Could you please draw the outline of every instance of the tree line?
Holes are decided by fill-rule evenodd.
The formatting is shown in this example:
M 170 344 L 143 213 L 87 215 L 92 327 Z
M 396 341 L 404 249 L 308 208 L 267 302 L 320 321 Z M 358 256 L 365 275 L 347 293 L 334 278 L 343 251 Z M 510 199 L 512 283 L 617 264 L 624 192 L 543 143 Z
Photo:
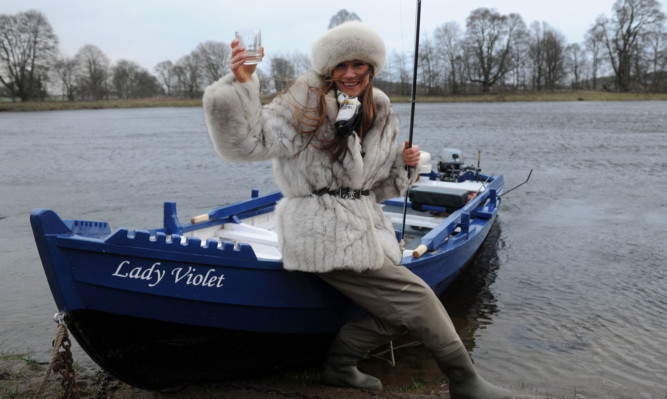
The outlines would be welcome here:
M 583 42 L 568 44 L 563 34 L 545 22 L 534 22 L 528 27 L 518 13 L 503 15 L 494 9 L 480 8 L 472 11 L 466 20 L 465 29 L 455 22 L 447 22 L 421 37 L 419 53 L 418 90 L 421 95 L 441 95 L 513 90 L 539 91 L 569 88 L 620 91 L 667 92 L 667 32 L 665 28 L 665 15 L 658 0 L 616 0 L 610 16 L 601 15 L 592 24 Z M 201 43 L 190 53 L 174 61 L 166 60 L 157 64 L 152 73 L 131 60 L 122 59 L 112 63 L 102 50 L 91 44 L 85 45 L 72 57 L 63 56 L 58 49 L 58 38 L 44 15 L 40 11 L 31 10 L 13 15 L 0 15 L 0 96 L 25 101 L 60 96 L 69 100 L 95 100 L 115 98 L 144 98 L 162 95 L 189 98 L 200 97 L 205 87 L 229 72 L 230 47 L 226 42 L 208 41 Z M 309 55 L 298 53 L 278 53 L 268 60 L 269 73 L 257 70 L 264 95 L 281 92 L 310 67 Z M 409 95 L 412 76 L 413 54 L 389 53 L 386 68 L 376 77 L 375 85 L 391 95 Z M 329 28 L 348 20 L 361 20 L 355 13 L 341 10 L 330 19 Z
M 465 32 L 456 22 L 446 23 L 436 29 L 432 36 L 428 36 L 420 44 L 419 61 L 422 89 L 427 95 L 454 94 L 465 92 L 489 92 L 492 88 L 537 91 L 566 88 L 585 89 L 603 89 L 623 92 L 634 91 L 667 91 L 667 34 L 664 15 L 657 0 L 617 0 L 613 6 L 611 16 L 600 15 L 590 28 L 583 42 L 568 44 L 562 33 L 545 22 L 534 22 L 528 27 L 519 14 L 504 15 L 492 9 L 480 8 L 472 11 L 466 20 Z M 405 77 L 412 75 L 404 70 L 405 58 L 403 54 L 393 54 L 385 81 L 401 83 L 401 89 L 405 90 Z

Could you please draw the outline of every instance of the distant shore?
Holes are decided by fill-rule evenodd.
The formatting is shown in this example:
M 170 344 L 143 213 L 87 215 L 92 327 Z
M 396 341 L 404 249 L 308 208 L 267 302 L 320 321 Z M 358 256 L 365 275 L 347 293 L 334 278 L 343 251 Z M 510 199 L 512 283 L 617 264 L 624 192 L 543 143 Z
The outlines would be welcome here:
M 457 95 L 449 96 L 417 96 L 417 103 L 444 102 L 448 103 L 463 102 L 524 102 L 547 101 L 667 101 L 667 93 L 618 93 L 598 91 L 560 91 L 558 92 L 504 93 Z M 189 99 L 182 99 L 166 97 L 154 97 L 156 98 L 120 100 L 122 99 L 91 101 L 67 101 L 55 100 L 22 102 L 0 101 L 0 112 L 18 112 L 64 110 L 136 108 L 159 107 L 201 107 L 202 103 L 201 98 Z M 391 96 L 391 102 L 396 103 L 410 102 L 410 96 Z M 264 98 L 267 103 L 272 97 Z

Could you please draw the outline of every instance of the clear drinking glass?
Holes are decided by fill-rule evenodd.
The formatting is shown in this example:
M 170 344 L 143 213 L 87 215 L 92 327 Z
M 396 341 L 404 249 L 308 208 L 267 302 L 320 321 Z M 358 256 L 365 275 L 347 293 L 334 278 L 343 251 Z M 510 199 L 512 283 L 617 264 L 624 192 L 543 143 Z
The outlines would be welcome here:
M 239 44 L 245 47 L 248 57 L 244 63 L 244 64 L 249 65 L 256 64 L 262 61 L 261 44 L 261 31 L 258 29 L 240 29 L 234 33 L 239 41 Z

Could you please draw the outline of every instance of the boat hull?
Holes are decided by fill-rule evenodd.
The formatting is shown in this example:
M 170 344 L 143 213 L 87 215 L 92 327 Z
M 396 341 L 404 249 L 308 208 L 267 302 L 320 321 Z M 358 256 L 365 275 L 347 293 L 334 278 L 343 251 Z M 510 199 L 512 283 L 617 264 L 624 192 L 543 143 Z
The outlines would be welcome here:
M 263 371 L 323 360 L 327 349 L 336 334 L 297 334 L 242 331 L 168 322 L 84 309 L 69 312 L 65 320 L 70 331 L 80 345 L 96 363 L 117 378 L 129 384 L 146 389 L 168 389 L 190 383 L 201 383 L 218 381 L 252 372 Z

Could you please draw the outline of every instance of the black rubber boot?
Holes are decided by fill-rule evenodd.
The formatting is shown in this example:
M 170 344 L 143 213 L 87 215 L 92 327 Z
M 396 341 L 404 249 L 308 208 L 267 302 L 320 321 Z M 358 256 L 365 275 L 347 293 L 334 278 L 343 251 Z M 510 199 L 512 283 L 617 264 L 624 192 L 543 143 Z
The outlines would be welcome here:
M 331 385 L 381 391 L 382 387 L 381 381 L 375 377 L 364 373 L 358 370 L 356 361 L 337 356 L 335 357 L 330 357 L 325 364 L 324 371 L 324 382 Z
M 449 380 L 449 386 L 450 394 L 452 399 L 514 399 L 513 393 L 506 389 L 493 385 L 486 381 L 476 373 L 472 362 L 465 348 L 463 347 L 450 355 L 442 359 L 436 359 L 437 364 Z
M 368 357 L 368 352 L 363 351 L 341 339 L 342 331 L 333 342 L 329 350 L 324 368 L 324 382 L 330 385 L 380 391 L 382 390 L 382 382 L 377 378 L 359 371 L 357 367 L 358 362 Z

